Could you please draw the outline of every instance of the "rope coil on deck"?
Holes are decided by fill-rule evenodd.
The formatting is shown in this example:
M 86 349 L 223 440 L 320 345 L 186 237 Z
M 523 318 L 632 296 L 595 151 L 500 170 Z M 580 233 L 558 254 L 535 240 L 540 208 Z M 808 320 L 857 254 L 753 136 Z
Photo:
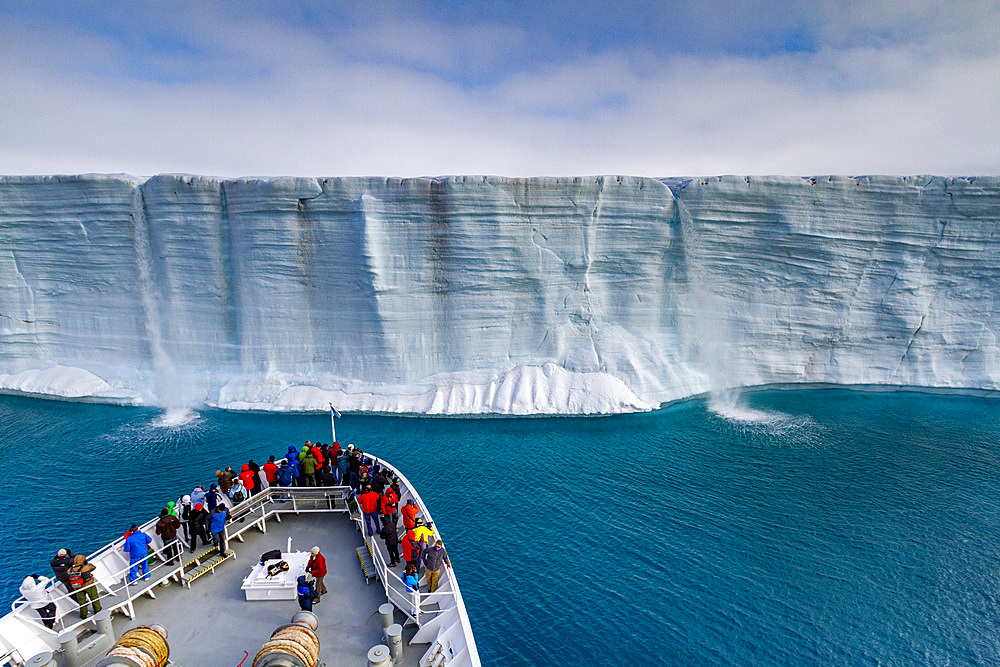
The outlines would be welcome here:
M 114 665 L 134 665 L 138 667 L 162 667 L 167 664 L 169 657 L 169 646 L 166 640 L 167 631 L 161 626 L 156 625 L 149 627 L 141 626 L 125 632 L 116 642 L 105 658 L 98 662 L 96 667 L 110 667 Z
M 320 646 L 320 640 L 311 627 L 308 627 L 300 621 L 279 627 L 272 633 L 271 637 L 254 657 L 251 667 L 315 667 L 318 661 Z

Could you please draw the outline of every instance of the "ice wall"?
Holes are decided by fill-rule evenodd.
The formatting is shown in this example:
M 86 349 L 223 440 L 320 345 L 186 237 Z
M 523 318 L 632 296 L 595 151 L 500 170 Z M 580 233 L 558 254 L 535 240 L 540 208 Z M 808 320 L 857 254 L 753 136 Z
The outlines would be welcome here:
M 997 388 L 1000 374 L 996 329 L 1000 252 L 1000 178 L 725 178 L 659 180 L 639 178 L 218 179 L 164 174 L 145 180 L 122 176 L 6 177 L 0 181 L 0 386 L 9 390 L 180 407 L 208 403 L 248 409 L 326 409 L 450 413 L 584 413 L 640 410 L 705 390 L 774 382 L 820 382 Z

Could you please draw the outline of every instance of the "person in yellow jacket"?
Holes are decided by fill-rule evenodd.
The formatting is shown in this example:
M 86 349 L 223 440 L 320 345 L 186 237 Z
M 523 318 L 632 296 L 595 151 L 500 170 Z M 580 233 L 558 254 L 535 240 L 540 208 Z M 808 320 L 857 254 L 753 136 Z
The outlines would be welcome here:
M 412 531 L 413 535 L 413 541 L 417 546 L 418 551 L 417 556 L 418 563 L 417 568 L 418 576 L 422 568 L 422 556 L 424 552 L 429 546 L 435 542 L 435 537 L 433 531 L 428 527 L 423 524 L 423 520 L 418 516 L 415 521 L 415 526 Z

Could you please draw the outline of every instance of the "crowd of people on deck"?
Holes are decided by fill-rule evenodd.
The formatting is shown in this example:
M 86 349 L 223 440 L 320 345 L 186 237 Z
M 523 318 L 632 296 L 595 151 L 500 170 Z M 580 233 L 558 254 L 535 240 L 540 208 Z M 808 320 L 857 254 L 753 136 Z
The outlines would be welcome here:
M 425 523 L 412 497 L 400 508 L 401 489 L 399 480 L 390 469 L 382 466 L 352 444 L 343 450 L 337 441 L 329 445 L 307 441 L 300 449 L 290 445 L 284 458 L 279 462 L 271 455 L 262 467 L 251 458 L 237 474 L 230 466 L 215 473 L 216 481 L 207 490 L 200 484 L 176 501 L 167 502 L 153 528 L 162 540 L 161 561 L 171 565 L 178 563 L 184 550 L 177 533 L 181 530 L 190 553 L 195 553 L 199 538 L 204 547 L 213 546 L 223 558 L 228 554 L 225 527 L 229 518 L 229 509 L 221 497 L 226 496 L 234 506 L 270 487 L 309 487 L 348 486 L 363 516 L 362 529 L 369 539 L 382 538 L 390 558 L 388 567 L 395 568 L 405 561 L 405 568 L 401 578 L 408 592 L 418 592 L 421 572 L 426 572 L 427 589 L 430 594 L 438 589 L 441 567 L 452 566 L 442 541 L 436 538 L 429 523 Z M 50 562 L 55 578 L 77 602 L 81 619 L 88 618 L 90 606 L 96 614 L 102 608 L 93 572 L 97 568 L 81 555 L 62 547 Z M 149 565 L 151 537 L 134 524 L 124 533 L 122 551 L 129 557 L 128 586 L 150 579 Z M 323 579 L 327 572 L 325 560 L 317 546 L 312 548 L 306 571 L 297 581 L 297 598 L 302 609 L 309 610 L 327 592 Z M 49 587 L 51 579 L 33 573 L 22 581 L 19 592 L 48 628 L 54 628 L 56 609 Z

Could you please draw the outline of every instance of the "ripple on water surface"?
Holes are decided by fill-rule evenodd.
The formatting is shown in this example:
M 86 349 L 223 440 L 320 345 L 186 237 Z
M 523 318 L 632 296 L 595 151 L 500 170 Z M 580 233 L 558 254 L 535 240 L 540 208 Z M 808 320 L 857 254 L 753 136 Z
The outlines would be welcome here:
M 641 664 L 827 665 L 1000 663 L 996 535 L 1000 534 L 1000 402 L 994 399 L 826 390 L 752 392 L 728 401 L 691 401 L 649 414 L 596 418 L 520 419 L 442 419 L 346 416 L 337 426 L 343 442 L 356 442 L 398 464 L 426 500 L 450 550 L 485 664 L 618 664 L 628 659 Z M 198 483 L 212 482 L 215 469 L 283 452 L 287 445 L 329 437 L 326 416 L 245 415 L 211 411 L 190 414 L 5 398 L 0 399 L 0 455 L 15 492 L 0 497 L 0 556 L 12 575 L 1 582 L 12 599 L 22 572 L 45 571 L 52 551 L 65 544 L 85 551 L 98 547 Z

